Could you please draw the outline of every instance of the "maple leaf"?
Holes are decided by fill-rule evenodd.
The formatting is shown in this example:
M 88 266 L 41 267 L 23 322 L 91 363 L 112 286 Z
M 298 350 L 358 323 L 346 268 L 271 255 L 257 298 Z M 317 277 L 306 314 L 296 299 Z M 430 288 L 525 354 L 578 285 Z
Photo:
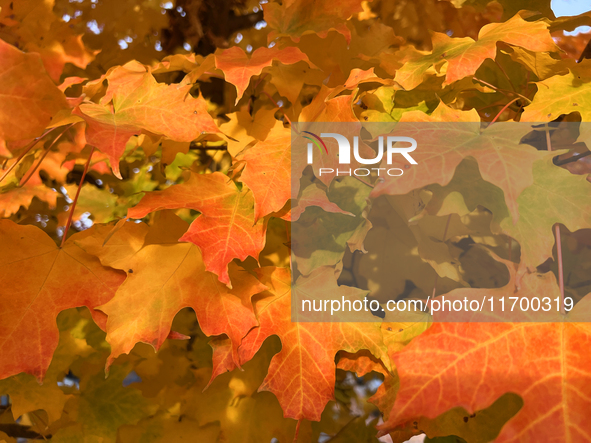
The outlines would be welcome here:
M 9 394 L 11 408 L 0 415 L 0 441 L 15 442 L 9 432 L 34 432 L 57 443 L 191 440 L 240 442 L 279 441 L 312 441 L 375 441 L 376 408 L 365 403 L 368 389 L 350 389 L 348 369 L 367 380 L 381 376 L 385 380 L 370 401 L 377 406 L 394 441 L 404 441 L 423 430 L 430 438 L 454 436 L 467 441 L 588 441 L 591 434 L 583 413 L 590 407 L 586 368 L 591 329 L 587 328 L 591 218 L 586 150 L 590 131 L 578 119 L 588 120 L 589 49 L 581 36 L 562 36 L 562 31 L 591 23 L 589 13 L 554 20 L 549 0 L 379 2 L 318 0 L 277 0 L 248 11 L 205 2 L 0 0 L 1 53 L 0 118 L 0 155 L 9 159 L 0 186 L 0 216 L 19 222 L 0 220 L 0 305 L 0 380 L 0 394 Z M 440 324 L 425 332 L 432 320 L 451 319 L 439 312 L 417 316 L 412 323 L 396 323 L 392 312 L 336 324 L 327 312 L 297 312 L 302 299 L 331 302 L 336 297 L 377 300 L 416 299 L 433 293 L 436 300 L 562 297 L 555 275 L 564 274 L 564 294 L 577 301 L 566 323 Z M 360 121 L 375 122 L 418 140 L 415 167 L 396 155 L 394 161 L 406 173 L 395 182 L 313 173 L 320 167 L 338 169 L 337 141 L 324 139 L 328 152 L 314 152 L 312 169 L 290 150 L 308 147 L 301 130 L 359 136 L 361 158 L 375 158 L 378 132 Z M 550 132 L 554 148 L 571 150 L 546 154 L 542 132 L 530 125 L 481 124 L 485 120 L 565 120 Z M 95 225 L 56 248 L 52 239 L 73 213 L 74 230 L 88 226 L 77 221 L 84 212 Z M 504 314 L 504 320 L 555 320 L 560 312 Z M 126 212 L 150 223 L 101 224 Z M 454 314 L 453 320 L 497 319 L 485 312 Z M 80 184 L 80 169 L 88 159 L 88 172 Z M 101 150 L 89 159 L 87 143 Z M 112 377 L 102 379 L 106 358 Z M 184 53 L 188 45 L 207 56 Z M 26 223 L 42 225 L 47 235 Z M 35 145 L 28 142 L 49 130 Z
M 283 2 L 281 6 L 277 3 L 268 3 L 263 7 L 265 20 L 274 31 L 267 37 L 271 41 L 278 36 L 287 35 L 297 42 L 301 36 L 310 33 L 317 33 L 321 38 L 325 37 L 332 28 L 346 37 L 348 43 L 351 39 L 351 32 L 345 22 L 352 14 L 362 11 L 361 0 L 347 0 L 336 3 L 331 0 L 323 0 L 319 1 L 307 0 L 301 1 L 292 0 Z
M 591 228 L 591 211 L 589 206 L 586 202 L 591 191 L 591 184 L 587 181 L 585 176 L 577 176 L 553 164 L 552 155 L 546 153 L 546 158 L 535 162 L 533 166 L 534 183 L 525 189 L 518 198 L 520 217 L 518 222 L 514 225 L 506 220 L 501 223 L 502 230 L 515 239 L 521 244 L 521 262 L 532 270 L 552 256 L 552 250 L 555 240 L 551 227 L 556 223 L 564 224 L 571 232 L 581 229 Z
M 396 101 L 398 88 L 394 87 L 385 86 L 367 94 L 363 98 L 364 104 L 369 108 L 361 113 L 361 120 L 371 122 L 396 122 L 400 120 L 405 113 L 413 111 L 422 111 L 426 114 L 429 110 L 424 101 L 420 102 L 418 105 L 407 108 L 396 107 Z M 373 137 L 381 135 L 373 132 L 374 130 L 371 125 L 367 127 Z M 379 128 L 379 125 L 374 128 Z
M 497 51 L 497 42 L 501 41 L 510 45 L 518 46 L 535 52 L 556 51 L 557 48 L 550 35 L 547 24 L 543 21 L 529 22 L 522 19 L 518 14 L 504 23 L 491 23 L 481 28 L 476 42 L 471 37 L 457 38 L 452 38 L 444 34 L 435 32 L 432 36 L 433 44 L 433 51 L 429 54 L 418 51 L 412 47 L 405 48 L 397 57 L 402 66 L 396 72 L 395 81 L 407 90 L 413 89 L 422 83 L 428 73 L 438 74 L 442 71 L 445 76 L 445 84 L 449 84 L 468 76 L 472 76 L 487 58 L 494 59 Z M 443 63 L 447 64 L 445 70 L 440 69 Z
M 32 183 L 27 183 L 25 186 L 8 189 L 7 192 L 0 193 L 0 215 L 7 217 L 17 213 L 21 207 L 27 208 L 31 205 L 33 198 L 37 198 L 48 203 L 50 208 L 55 208 L 58 194 L 57 192 L 43 185 L 36 185 Z
M 591 114 L 588 110 L 590 97 L 588 84 L 591 78 L 588 74 L 588 70 L 591 65 L 591 61 L 585 60 L 581 65 L 570 69 L 567 75 L 556 75 L 537 83 L 538 90 L 532 102 L 524 108 L 524 112 L 521 117 L 521 121 L 543 122 L 555 120 L 561 115 L 576 112 L 580 113 L 582 120 L 586 122 L 591 121 Z
M 451 181 L 456 167 L 466 157 L 473 157 L 477 160 L 483 179 L 501 188 L 505 196 L 505 202 L 511 213 L 513 222 L 517 221 L 519 214 L 517 200 L 522 191 L 533 183 L 533 174 L 530 169 L 535 161 L 544 155 L 531 146 L 522 144 L 520 139 L 533 129 L 527 125 L 506 122 L 501 125 L 493 124 L 481 131 L 478 123 L 479 119 L 475 111 L 470 112 L 454 111 L 441 103 L 431 116 L 418 111 L 407 112 L 401 120 L 402 124 L 395 130 L 415 138 L 421 149 L 413 152 L 417 166 L 408 168 L 410 165 L 401 161 L 399 166 L 407 169 L 402 180 L 387 180 L 377 184 L 371 195 L 375 197 L 385 194 L 403 194 L 426 185 L 434 183 L 445 185 Z M 424 130 L 427 126 L 419 122 L 430 122 L 429 126 L 433 132 Z M 440 122 L 459 120 L 456 124 Z
M 299 122 L 294 130 L 296 133 L 291 142 L 297 150 L 297 154 L 292 156 L 292 175 L 299 177 L 307 166 L 307 157 L 303 152 L 308 142 L 304 138 L 305 134 L 301 131 L 317 132 L 316 127 L 323 132 L 337 132 L 349 138 L 360 135 L 361 125 L 353 110 L 354 95 L 344 95 L 330 98 L 332 90 L 323 85 L 319 93 L 314 98 L 312 102 L 301 111 L 299 118 Z M 337 155 L 316 155 L 313 159 L 313 171 L 317 171 L 321 168 L 330 168 L 337 171 L 339 164 Z M 359 145 L 359 153 L 362 158 L 370 158 L 375 157 L 375 152 L 362 141 Z M 337 175 L 333 173 L 318 174 L 318 179 L 328 187 Z M 338 142 L 331 138 L 323 140 L 329 153 L 338 152 Z M 296 194 L 299 192 L 298 182 L 292 177 L 294 185 L 291 193 Z M 354 159 L 351 166 L 363 166 Z M 312 122 L 330 122 L 317 126 Z M 340 124 L 346 122 L 351 124 L 346 125 Z
M 334 357 L 337 351 L 342 349 L 352 353 L 365 348 L 380 358 L 385 356 L 380 325 L 372 321 L 371 314 L 368 313 L 367 322 L 320 322 L 292 321 L 291 316 L 292 290 L 301 293 L 303 297 L 322 298 L 330 292 L 334 298 L 337 293 L 353 301 L 366 292 L 355 288 L 337 285 L 333 267 L 319 268 L 308 277 L 300 277 L 292 289 L 289 270 L 282 268 L 261 268 L 256 271 L 260 281 L 270 289 L 254 303 L 260 326 L 251 330 L 243 340 L 238 350 L 241 362 L 247 362 L 253 357 L 267 338 L 272 335 L 278 335 L 282 342 L 282 349 L 271 361 L 268 374 L 258 391 L 269 391 L 275 394 L 283 409 L 285 417 L 318 421 L 326 403 L 334 397 L 335 369 Z M 232 366 L 219 355 L 213 361 L 225 362 L 225 369 L 230 370 Z M 223 372 L 214 367 L 214 375 Z
M 260 75 L 264 68 L 272 65 L 275 60 L 285 65 L 294 64 L 303 60 L 313 67 L 306 54 L 305 54 L 295 47 L 288 47 L 281 49 L 276 47 L 270 48 L 262 47 L 253 52 L 252 56 L 249 58 L 242 48 L 235 46 L 215 55 L 215 67 L 223 71 L 225 80 L 236 87 L 237 93 L 236 104 L 241 99 L 252 77 L 256 75 Z
M 380 428 L 384 430 L 420 416 L 434 417 L 453 407 L 462 406 L 470 413 L 487 407 L 505 392 L 515 392 L 523 398 L 524 406 L 505 426 L 496 441 L 513 441 L 554 440 L 558 441 L 587 440 L 591 434 L 588 422 L 579 420 L 577 411 L 589 408 L 589 392 L 583 380 L 588 376 L 581 370 L 587 356 L 583 351 L 591 341 L 591 330 L 583 323 L 437 323 L 404 349 L 392 356 L 400 379 L 400 389 L 388 421 Z
M 66 98 L 49 77 L 45 70 L 38 54 L 26 54 L 0 39 L 0 55 L 2 62 L 0 69 L 0 94 L 3 98 L 0 102 L 0 140 L 14 141 L 36 137 L 41 134 L 59 110 L 67 108 Z
M 268 109 L 262 109 L 258 110 L 252 117 L 249 112 L 241 111 L 227 115 L 230 121 L 220 124 L 220 129 L 223 134 L 227 136 L 228 151 L 234 158 L 248 146 L 255 141 L 262 141 L 266 139 L 272 129 L 277 125 L 282 125 L 282 123 L 275 119 L 274 115 L 277 110 L 276 108 Z
M 76 35 L 71 26 L 64 21 L 59 19 L 54 13 L 55 2 L 51 0 L 38 1 L 34 0 L 24 0 L 17 3 L 6 0 L 1 0 L 0 5 L 0 21 L 4 26 L 4 40 L 9 41 L 28 52 L 33 52 L 39 54 L 48 73 L 53 80 L 58 81 L 66 63 L 70 63 L 84 70 L 94 58 L 96 53 L 87 49 L 82 40 L 82 35 Z
M 558 74 L 567 74 L 569 67 L 575 66 L 573 60 L 571 60 L 573 63 L 568 63 L 567 60 L 560 60 L 553 57 L 551 53 L 543 52 L 535 52 L 525 49 L 517 47 L 511 47 L 512 51 L 509 54 L 511 59 L 521 64 L 536 75 L 540 81 Z M 521 118 L 520 121 L 527 121 Z
M 297 421 L 284 417 L 277 398 L 269 392 L 256 392 L 264 378 L 271 359 L 281 348 L 279 340 L 275 336 L 265 342 L 254 358 L 243 365 L 243 370 L 223 374 L 210 381 L 204 389 L 211 372 L 211 368 L 202 368 L 195 372 L 199 382 L 186 392 L 185 401 L 182 407 L 182 413 L 194 418 L 202 425 L 219 422 L 222 433 L 227 441 L 233 443 L 266 441 L 275 438 L 285 441 L 295 441 Z M 301 428 L 297 438 L 298 442 L 312 441 L 308 427 L 304 424 Z
M 397 428 L 389 434 L 394 441 L 406 441 L 416 435 L 425 434 L 431 439 L 446 438 L 453 435 L 455 439 L 462 439 L 466 441 L 496 441 L 503 427 L 523 406 L 523 400 L 515 393 L 505 393 L 487 408 L 470 413 L 461 407 L 453 408 L 434 418 L 420 417 Z
M 219 131 L 212 118 L 207 112 L 207 102 L 201 97 L 194 98 L 190 94 L 191 85 L 165 84 L 158 83 L 148 69 L 136 62 L 131 62 L 124 66 L 113 69 L 105 77 L 109 85 L 99 103 L 84 102 L 73 112 L 87 122 L 87 142 L 108 156 L 115 175 L 121 178 L 119 171 L 119 160 L 125 149 L 125 145 L 131 136 L 146 131 L 153 134 L 157 134 L 178 142 L 191 142 L 204 133 L 214 133 Z
M 255 202 L 255 221 L 273 212 L 278 212 L 290 198 L 291 191 L 290 187 L 291 169 L 291 130 L 282 128 L 282 124 L 273 128 L 265 140 L 248 149 L 239 158 L 245 162 L 245 167 L 240 179 L 244 183 L 252 190 Z
M 141 130 L 133 126 L 120 124 L 117 121 L 114 115 L 110 115 L 106 113 L 96 105 L 88 105 L 92 107 L 86 109 L 87 114 L 83 114 L 81 110 L 76 109 L 72 112 L 76 115 L 80 115 L 85 121 L 87 125 L 86 130 L 86 138 L 88 143 L 95 146 L 108 157 L 113 173 L 117 178 L 122 178 L 119 168 L 119 160 L 125 150 L 125 145 L 132 136 L 140 134 Z M 97 116 L 100 120 L 93 119 L 93 111 L 96 111 Z
M 252 327 L 257 325 L 250 299 L 254 295 L 266 289 L 255 277 L 233 264 L 229 265 L 233 286 L 231 290 L 217 280 L 217 276 L 206 271 L 199 249 L 192 244 L 176 243 L 176 238 L 186 230 L 187 225 L 175 216 L 165 213 L 147 233 L 141 225 L 129 223 L 110 237 L 106 245 L 113 242 L 113 246 L 102 248 L 104 241 L 110 230 L 98 230 L 96 236 L 88 237 L 77 243 L 88 252 L 98 257 L 103 265 L 126 271 L 128 275 L 126 280 L 118 289 L 114 298 L 98 308 L 109 316 L 106 326 L 107 340 L 112 347 L 107 366 L 121 353 L 129 353 L 137 342 L 150 343 L 157 351 L 169 334 L 174 316 L 183 308 L 190 307 L 194 309 L 203 331 L 207 336 L 225 334 L 231 339 L 233 355 L 238 363 L 237 349 L 242 339 Z
M 367 200 L 371 188 L 351 177 L 345 177 L 338 181 L 334 181 L 328 191 L 328 199 L 339 203 L 339 208 L 354 215 L 354 217 L 340 211 L 326 211 L 324 207 L 311 206 L 298 218 L 298 222 L 291 225 L 291 238 L 292 258 L 297 263 L 298 271 L 305 275 L 310 274 L 313 270 L 322 266 L 335 266 L 341 261 L 348 246 L 353 251 L 358 247 L 362 247 L 364 233 L 371 228 L 371 224 L 367 220 L 365 213 L 369 207 Z M 361 231 L 361 239 L 355 238 Z
M 219 441 L 220 433 L 220 429 L 219 425 L 212 424 L 208 426 L 201 426 L 196 422 L 184 417 L 179 421 L 180 417 L 169 413 L 165 413 L 138 422 L 135 426 L 127 425 L 120 427 L 118 435 L 125 441 L 148 441 L 152 443 L 164 443 L 174 441 L 197 441 L 200 443 L 215 443 Z
M 73 307 L 86 306 L 91 310 L 111 299 L 124 278 L 123 273 L 103 268 L 98 260 L 80 249 L 74 242 L 85 237 L 86 233 L 75 234 L 59 249 L 48 235 L 34 226 L 20 226 L 9 220 L 0 220 L 0 236 L 3 247 L 0 252 L 1 278 L 4 283 L 0 296 L 4 306 L 0 314 L 0 350 L 5 357 L 0 363 L 0 378 L 23 372 L 31 374 L 42 380 L 58 342 L 58 331 L 54 319 L 60 311 Z
M 192 223 L 188 230 L 179 240 L 195 243 L 201 249 L 206 270 L 215 273 L 224 284 L 230 284 L 227 266 L 235 257 L 242 261 L 251 255 L 256 260 L 265 243 L 266 220 L 262 219 L 255 222 L 254 215 L 254 199 L 251 191 L 245 186 L 240 191 L 227 176 L 217 172 L 210 174 L 200 174 L 192 173 L 188 181 L 182 184 L 172 186 L 163 191 L 147 192 L 138 205 L 128 210 L 127 217 L 139 219 L 154 211 L 165 209 L 188 208 L 200 211 L 201 215 Z
M 205 60 L 211 58 L 212 54 L 206 58 L 197 54 L 192 53 L 190 54 L 175 54 L 164 57 L 161 61 L 154 65 L 152 72 L 155 74 L 167 73 L 175 71 L 182 71 L 188 73 L 197 68 L 204 63 Z
M 337 368 L 347 371 L 355 372 L 360 377 L 373 371 L 385 375 L 389 373 L 381 361 L 368 352 L 366 351 L 361 351 L 357 353 L 341 352 L 340 351 L 337 366 Z
M 371 372 L 375 372 L 380 374 L 384 377 L 384 381 L 373 395 L 367 400 L 376 405 L 382 411 L 384 411 L 384 418 L 387 419 L 391 407 L 396 397 L 396 393 L 399 387 L 399 382 L 396 376 L 392 375 L 382 362 L 367 351 L 361 351 L 354 354 L 341 351 L 338 356 L 337 368 L 339 369 L 354 372 L 359 378 Z M 390 330 L 401 331 L 404 324 L 388 324 L 386 327 Z M 389 343 L 390 347 L 395 343 Z M 383 324 L 381 329 L 385 328 Z M 423 332 L 422 328 L 419 332 Z
M 453 179 L 444 187 L 430 185 L 429 189 L 433 194 L 425 209 L 430 214 L 439 216 L 453 214 L 457 214 L 462 217 L 474 211 L 479 204 L 492 212 L 492 221 L 495 225 L 493 229 L 497 231 L 497 226 L 505 219 L 510 219 L 502 190 L 488 182 L 483 180 L 476 161 L 470 158 L 462 161 L 457 167 Z
M 322 208 L 326 212 L 346 214 L 347 215 L 354 216 L 354 214 L 340 208 L 337 204 L 330 201 L 325 191 L 315 183 L 311 183 L 304 188 L 295 205 L 291 210 L 291 214 L 290 219 L 292 222 L 296 222 L 304 211 L 309 207 L 314 206 Z
M 105 380 L 105 374 L 101 370 L 89 377 L 84 377 L 81 381 L 81 391 L 67 403 L 64 412 L 66 416 L 79 417 L 75 425 L 62 427 L 51 439 L 57 442 L 86 441 L 115 441 L 118 428 L 125 424 L 134 424 L 146 415 L 155 410 L 155 405 L 142 396 L 141 392 L 133 386 L 125 386 L 123 382 L 130 371 L 123 366 L 116 366 Z
M 501 299 L 509 300 L 508 296 L 514 296 L 531 301 L 535 298 L 541 299 L 547 297 L 553 304 L 561 297 L 558 284 L 553 273 L 533 273 L 525 272 L 516 264 L 510 261 L 502 259 L 492 252 L 488 251 L 489 255 L 497 262 L 505 266 L 509 274 L 509 282 L 501 287 L 485 288 L 463 288 L 455 289 L 441 296 L 434 297 L 434 300 L 439 300 L 443 297 L 453 303 L 456 300 L 487 300 L 479 310 L 472 310 L 456 312 L 443 311 L 433 312 L 433 321 L 438 322 L 456 322 L 460 321 L 481 322 L 504 321 L 520 322 L 537 321 L 541 322 L 562 321 L 561 315 L 558 309 L 545 309 L 540 312 L 532 310 L 523 310 L 519 308 L 499 310 L 498 306 L 502 303 Z
M 57 385 L 57 380 L 52 380 L 52 383 L 46 383 L 40 386 L 37 379 L 28 374 L 20 374 L 4 380 L 0 380 L 0 391 L 4 395 L 9 395 L 11 399 L 12 411 L 15 417 L 19 417 L 26 413 L 40 409 L 45 410 L 51 422 L 58 420 L 62 413 L 65 404 L 68 398 L 60 389 Z
M 359 84 L 367 82 L 372 82 L 385 83 L 386 81 L 378 77 L 374 72 L 374 67 L 364 71 L 355 67 L 351 72 L 344 86 L 347 89 L 352 89 L 356 88 Z
M 347 122 L 355 123 L 360 127 L 359 121 L 352 109 L 354 99 L 354 95 L 344 95 L 336 97 L 330 97 L 333 90 L 323 85 L 321 89 L 310 104 L 303 109 L 299 117 L 299 122 Z
M 76 310 L 72 309 L 58 314 L 57 325 L 59 329 L 59 344 L 54 354 L 42 385 L 31 375 L 22 373 L 0 381 L 0 392 L 10 396 L 12 414 L 17 418 L 27 413 L 40 409 L 46 410 L 50 423 L 56 421 L 61 417 L 65 405 L 69 398 L 58 386 L 63 380 L 73 362 L 79 358 L 88 356 L 92 351 L 86 340 L 76 337 L 76 332 L 71 330 L 71 323 L 79 321 L 79 315 Z
M 392 294 L 403 294 L 408 281 L 410 281 L 426 294 L 431 292 L 437 279 L 438 290 L 445 292 L 458 286 L 456 283 L 439 277 L 435 269 L 421 257 L 418 251 L 420 237 L 414 235 L 413 230 L 407 223 L 409 217 L 399 212 L 400 207 L 391 200 L 380 198 L 372 206 L 372 222 L 375 226 L 368 233 L 364 240 L 364 246 L 370 253 L 359 256 L 359 273 L 367 279 L 367 288 L 371 291 L 372 297 L 382 300 L 391 299 Z M 443 244 L 441 248 L 448 252 L 447 244 Z M 442 267 L 449 264 L 441 260 Z M 437 240 L 441 238 L 438 232 Z
M 293 104 L 297 103 L 304 84 L 316 84 L 320 85 L 325 78 L 326 74 L 318 69 L 311 69 L 309 64 L 302 62 L 291 65 L 287 65 L 279 64 L 272 66 L 267 69 L 270 77 L 269 80 L 272 85 L 274 85 L 281 96 L 285 97 Z

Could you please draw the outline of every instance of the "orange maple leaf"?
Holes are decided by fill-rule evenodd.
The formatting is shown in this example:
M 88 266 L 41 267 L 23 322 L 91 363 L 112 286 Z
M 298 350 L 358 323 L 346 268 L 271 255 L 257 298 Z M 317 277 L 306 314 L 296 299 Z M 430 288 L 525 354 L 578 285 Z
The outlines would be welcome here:
M 275 126 L 265 140 L 248 149 L 239 159 L 244 161 L 246 165 L 240 179 L 253 191 L 255 203 L 255 221 L 273 212 L 278 212 L 290 198 L 291 192 L 290 186 L 291 172 L 291 130 Z
M 381 428 L 383 433 L 397 425 L 421 416 L 432 418 L 456 406 L 462 406 L 470 413 L 489 406 L 505 392 L 518 393 L 524 399 L 524 407 L 504 427 L 496 441 L 528 442 L 535 441 L 588 441 L 591 437 L 591 422 L 581 419 L 580 412 L 591 408 L 588 370 L 584 370 L 589 364 L 587 350 L 591 344 L 591 330 L 584 323 L 437 323 L 400 352 L 393 356 L 400 380 L 400 388 L 388 420 Z
M 309 322 L 291 318 L 292 291 L 290 273 L 287 268 L 258 268 L 256 272 L 261 282 L 269 288 L 254 304 L 260 326 L 251 330 L 243 340 L 238 350 L 241 364 L 251 360 L 267 338 L 272 335 L 278 335 L 282 342 L 282 350 L 274 356 L 269 367 L 268 374 L 258 391 L 269 391 L 276 395 L 283 409 L 285 417 L 318 421 L 328 401 L 334 398 L 335 372 L 335 355 L 340 349 L 353 353 L 365 348 L 374 355 L 389 362 L 385 353 L 380 323 L 374 322 L 368 312 L 367 322 Z M 311 298 L 325 298 L 328 292 L 332 297 L 341 296 L 355 301 L 366 292 L 352 287 L 337 285 L 334 268 L 324 267 L 316 270 L 309 276 L 299 278 L 293 290 L 301 291 Z M 225 354 L 230 350 L 224 343 L 214 342 L 214 368 L 212 378 L 235 367 Z
M 142 218 L 151 212 L 163 209 L 190 208 L 201 212 L 200 216 L 191 224 L 188 230 L 179 240 L 195 243 L 201 249 L 206 270 L 218 275 L 221 282 L 230 285 L 230 280 L 227 268 L 229 263 L 235 258 L 243 260 L 250 256 L 256 259 L 264 246 L 267 221 L 263 219 L 255 221 L 254 212 L 254 201 L 252 192 L 245 186 L 241 190 L 224 174 L 215 172 L 211 174 L 200 174 L 192 173 L 190 179 L 183 184 L 171 186 L 165 190 L 147 193 L 138 205 L 128 210 L 128 218 Z
M 0 140 L 14 141 L 32 138 L 40 135 L 59 110 L 68 108 L 65 96 L 52 81 L 45 70 L 38 54 L 26 54 L 11 45 L 0 39 L 0 58 L 2 62 L 0 66 L 0 126 Z
M 235 46 L 215 55 L 215 64 L 217 68 L 223 71 L 226 81 L 234 85 L 237 90 L 236 104 L 241 99 L 249 83 L 252 76 L 259 75 L 265 67 L 271 66 L 275 60 L 284 64 L 292 64 L 302 61 L 307 62 L 310 66 L 314 67 L 305 54 L 295 47 L 288 47 L 281 49 L 276 47 L 270 48 L 262 47 L 253 52 L 250 59 L 241 47 Z
M 114 174 L 120 178 L 119 167 L 119 159 L 124 152 L 126 143 L 131 136 L 146 132 L 163 136 L 176 142 L 191 142 L 204 133 L 214 133 L 219 131 L 212 118 L 207 111 L 207 102 L 200 96 L 195 98 L 190 95 L 192 85 L 166 84 L 158 83 L 146 67 L 136 62 L 131 62 L 109 72 L 103 79 L 108 81 L 109 85 L 99 103 L 85 102 L 75 109 L 74 113 L 84 119 L 87 124 L 87 141 L 109 157 Z
M 60 312 L 69 308 L 87 306 L 94 315 L 94 308 L 109 301 L 125 278 L 123 273 L 102 266 L 97 258 L 86 253 L 74 243 L 89 234 L 84 232 L 73 235 L 62 248 L 58 248 L 52 239 L 39 228 L 32 226 L 20 226 L 9 220 L 0 220 L 0 279 L 2 283 L 0 298 L 3 304 L 0 310 L 0 353 L 4 356 L 0 360 L 0 379 L 22 372 L 30 373 L 41 380 L 46 372 L 58 343 L 59 334 L 55 319 Z
M 110 237 L 112 229 L 108 227 L 92 228 L 93 234 L 77 243 L 88 252 L 98 257 L 103 265 L 126 271 L 128 275 L 113 299 L 98 308 L 109 316 L 106 324 L 107 340 L 111 346 L 111 353 L 107 362 L 108 367 L 115 358 L 123 353 L 129 353 L 137 342 L 149 343 L 157 350 L 169 335 L 174 317 L 182 308 L 189 307 L 194 309 L 203 332 L 207 335 L 225 334 L 230 338 L 232 345 L 230 354 L 239 365 L 237 350 L 242 339 L 252 327 L 258 325 L 250 298 L 266 289 L 255 277 L 236 265 L 230 265 L 233 288 L 229 289 L 217 279 L 215 275 L 206 271 L 200 251 L 194 244 L 177 243 L 176 239 L 186 230 L 187 224 L 173 214 L 163 212 L 152 227 L 147 231 L 144 224 L 126 223 Z

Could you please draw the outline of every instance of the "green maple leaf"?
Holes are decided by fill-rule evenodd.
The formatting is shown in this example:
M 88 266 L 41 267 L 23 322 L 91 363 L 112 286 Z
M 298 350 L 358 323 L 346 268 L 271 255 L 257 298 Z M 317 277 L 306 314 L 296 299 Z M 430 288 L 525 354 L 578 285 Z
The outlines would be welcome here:
M 581 229 L 591 228 L 591 207 L 588 203 L 591 192 L 591 184 L 587 181 L 585 176 L 577 176 L 553 164 L 552 159 L 554 155 L 550 154 L 544 159 L 535 162 L 533 167 L 534 183 L 523 191 L 517 200 L 519 207 L 519 220 L 514 226 L 508 218 L 501 223 L 502 230 L 515 239 L 521 244 L 521 261 L 530 268 L 534 268 L 552 257 L 552 249 L 555 241 L 552 226 L 557 223 L 565 225 L 571 232 Z
M 589 68 L 591 68 L 591 61 L 585 60 L 583 63 L 575 68 L 570 69 L 568 74 L 564 75 L 556 75 L 540 82 L 536 83 L 538 90 L 531 104 L 526 107 L 520 121 L 544 122 L 554 120 L 563 114 L 568 114 L 572 112 L 576 112 L 580 113 L 583 121 L 591 121 L 591 89 L 589 85 L 591 78 L 589 74 Z

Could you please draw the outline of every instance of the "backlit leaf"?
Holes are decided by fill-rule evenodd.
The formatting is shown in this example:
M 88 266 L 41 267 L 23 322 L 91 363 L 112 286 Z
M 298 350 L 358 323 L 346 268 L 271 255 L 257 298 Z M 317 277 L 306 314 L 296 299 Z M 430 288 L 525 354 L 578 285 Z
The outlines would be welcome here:
M 190 179 L 185 183 L 173 186 L 163 191 L 147 193 L 138 205 L 128 211 L 128 218 L 142 218 L 151 212 L 164 209 L 188 208 L 200 211 L 201 215 L 192 223 L 188 230 L 179 240 L 192 242 L 201 248 L 206 269 L 217 275 L 221 282 L 230 284 L 227 268 L 228 264 L 235 258 L 243 260 L 248 256 L 257 258 L 265 243 L 266 220 L 255 221 L 254 212 L 254 201 L 252 191 L 245 186 L 240 191 L 228 177 L 218 172 L 211 174 L 192 174 Z

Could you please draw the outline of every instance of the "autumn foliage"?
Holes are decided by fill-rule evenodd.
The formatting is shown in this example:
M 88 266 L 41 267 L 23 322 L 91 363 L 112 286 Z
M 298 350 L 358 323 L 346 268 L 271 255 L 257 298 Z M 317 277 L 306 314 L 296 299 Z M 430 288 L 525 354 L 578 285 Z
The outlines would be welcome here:
M 591 326 L 584 314 L 590 302 L 591 236 L 591 128 L 591 61 L 585 56 L 588 36 L 564 34 L 591 21 L 591 14 L 556 18 L 547 1 L 419 0 L 307 0 L 259 1 L 0 0 L 0 389 L 0 443 L 43 439 L 55 442 L 402 442 L 422 433 L 434 441 L 591 442 Z M 306 322 L 292 318 L 291 299 L 301 294 L 313 298 L 423 299 L 431 297 L 572 297 L 576 306 L 558 322 L 440 322 L 435 316 L 402 323 L 372 314 L 353 322 Z M 413 155 L 421 167 L 407 171 L 401 181 L 319 175 L 292 159 L 292 128 L 313 122 L 412 123 L 421 143 Z M 425 138 L 421 124 L 464 123 L 469 131 L 442 124 L 434 139 Z M 375 262 L 376 253 L 386 254 L 388 267 Z M 536 131 L 527 126 L 499 122 L 537 122 Z

